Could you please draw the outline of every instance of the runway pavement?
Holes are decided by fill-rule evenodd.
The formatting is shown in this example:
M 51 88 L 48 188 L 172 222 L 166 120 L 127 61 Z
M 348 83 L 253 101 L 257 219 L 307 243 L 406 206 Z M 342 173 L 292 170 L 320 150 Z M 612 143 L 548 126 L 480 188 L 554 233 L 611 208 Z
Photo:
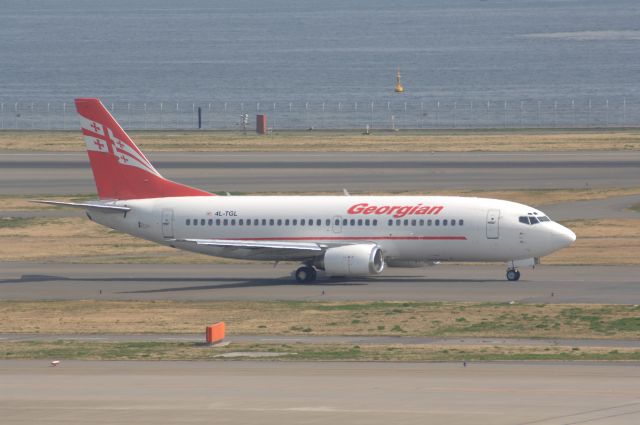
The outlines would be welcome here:
M 640 185 L 640 151 L 621 152 L 515 153 L 235 153 L 154 153 L 148 156 L 165 177 L 210 191 L 274 192 L 332 191 L 341 194 L 344 187 L 354 192 L 416 190 L 432 192 L 442 189 L 525 189 L 611 187 L 632 187 Z M 0 195 L 33 194 L 77 194 L 96 193 L 86 153 L 0 153 Z
M 132 299 L 213 300 L 409 300 L 490 302 L 634 304 L 640 301 L 640 266 L 538 266 L 535 270 L 523 269 L 521 281 L 506 282 L 504 265 L 444 265 L 415 269 L 388 269 L 380 276 L 359 279 L 339 280 L 323 278 L 314 284 L 296 284 L 289 275 L 294 268 L 293 264 L 282 264 L 275 268 L 270 264 L 226 265 L 173 265 L 169 264 L 139 265 L 0 263 L 0 299 L 107 299 L 128 300 Z
M 3 425 L 32 424 L 173 424 L 177 423 L 256 424 L 266 425 L 287 423 L 304 424 L 326 423 L 363 425 L 392 424 L 526 424 L 549 425 L 586 423 L 593 424 L 636 424 L 640 422 L 640 369 L 637 364 L 569 363 L 471 363 L 465 367 L 459 363 L 375 363 L 237 362 L 229 361 L 207 362 L 87 362 L 63 360 L 58 367 L 49 367 L 49 361 L 0 361 L 0 408 Z

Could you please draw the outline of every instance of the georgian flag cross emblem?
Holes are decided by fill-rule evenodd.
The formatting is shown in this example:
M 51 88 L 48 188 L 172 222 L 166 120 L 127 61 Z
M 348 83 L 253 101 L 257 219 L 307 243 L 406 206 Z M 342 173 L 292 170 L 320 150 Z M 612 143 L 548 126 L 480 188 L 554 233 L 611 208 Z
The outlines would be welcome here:
M 107 128 L 99 123 L 80 116 L 84 140 L 88 151 L 107 153 L 112 153 L 117 159 L 119 164 L 135 167 L 155 175 L 161 177 L 145 156 L 132 147 L 127 143 L 115 137 L 111 129 Z

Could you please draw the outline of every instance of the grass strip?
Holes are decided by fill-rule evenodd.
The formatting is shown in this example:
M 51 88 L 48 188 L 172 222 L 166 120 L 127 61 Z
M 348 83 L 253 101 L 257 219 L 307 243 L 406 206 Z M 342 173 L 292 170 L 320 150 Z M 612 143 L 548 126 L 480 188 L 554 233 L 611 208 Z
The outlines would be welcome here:
M 207 324 L 223 321 L 227 324 L 227 333 L 235 335 L 304 335 L 327 336 L 353 335 L 372 336 L 419 336 L 432 337 L 445 336 L 583 339 L 637 339 L 640 335 L 640 306 L 634 305 L 469 303 L 455 302 L 377 302 L 218 301 L 0 301 L 0 333 L 78 334 L 179 333 L 200 333 Z
M 238 131 L 131 131 L 130 135 L 144 151 L 192 151 L 227 152 L 370 152 L 454 152 L 557 151 L 614 150 L 637 150 L 640 146 L 640 129 L 533 129 L 475 130 L 454 130 L 390 131 L 375 131 L 367 136 L 360 131 L 275 131 L 271 136 L 261 136 L 251 132 L 244 134 Z M 0 150 L 33 151 L 80 151 L 83 145 L 82 136 L 79 130 L 75 131 L 0 131 Z
M 409 346 L 395 345 L 366 345 L 328 344 L 324 345 L 308 344 L 242 344 L 232 343 L 224 347 L 211 347 L 200 344 L 180 342 L 131 342 L 123 343 L 66 341 L 60 340 L 49 342 L 31 341 L 9 342 L 0 342 L 0 359 L 81 360 L 222 360 L 225 353 L 255 353 L 257 357 L 245 354 L 232 359 L 237 360 L 252 359 L 275 361 L 408 361 L 414 362 L 429 361 L 486 361 L 565 360 L 636 361 L 640 360 L 640 350 L 629 348 L 597 348 L 508 346 L 458 346 L 454 345 L 438 346 L 416 345 Z M 276 357 L 259 357 L 263 352 L 270 355 L 281 353 Z

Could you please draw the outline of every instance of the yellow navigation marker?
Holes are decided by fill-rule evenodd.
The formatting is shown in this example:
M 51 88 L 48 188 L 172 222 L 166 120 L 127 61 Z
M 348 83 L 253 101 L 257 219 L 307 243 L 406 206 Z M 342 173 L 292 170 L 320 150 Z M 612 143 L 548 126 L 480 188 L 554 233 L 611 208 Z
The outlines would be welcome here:
M 400 93 L 404 92 L 404 88 L 401 83 L 400 80 L 401 76 L 399 68 L 398 69 L 396 75 L 396 80 L 395 91 L 396 93 Z

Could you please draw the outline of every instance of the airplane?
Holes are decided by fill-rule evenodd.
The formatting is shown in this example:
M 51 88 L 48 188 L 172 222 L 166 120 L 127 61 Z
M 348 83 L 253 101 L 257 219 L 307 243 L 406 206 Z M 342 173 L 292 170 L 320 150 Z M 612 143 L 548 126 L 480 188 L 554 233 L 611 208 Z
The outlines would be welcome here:
M 320 269 L 329 277 L 371 276 L 380 274 L 388 267 L 413 267 L 449 261 L 462 262 L 507 262 L 506 279 L 513 282 L 520 279 L 519 267 L 534 266 L 540 257 L 571 245 L 576 239 L 574 232 L 551 219 L 541 211 L 526 205 L 509 201 L 474 197 L 433 196 L 221 196 L 165 179 L 156 169 L 97 98 L 78 98 L 75 103 L 99 199 L 87 202 L 35 201 L 84 209 L 90 220 L 113 229 L 166 246 L 218 257 L 270 261 L 295 261 L 301 264 L 292 274 L 297 282 L 314 282 Z

